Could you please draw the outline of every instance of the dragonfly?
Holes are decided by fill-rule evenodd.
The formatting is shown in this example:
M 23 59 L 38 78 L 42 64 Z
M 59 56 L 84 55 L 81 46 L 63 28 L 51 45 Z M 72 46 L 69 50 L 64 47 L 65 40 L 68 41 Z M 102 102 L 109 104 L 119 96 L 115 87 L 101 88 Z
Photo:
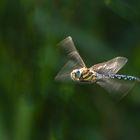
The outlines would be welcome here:
M 125 96 L 128 92 L 136 83 L 140 82 L 140 79 L 134 76 L 125 75 L 117 74 L 118 71 L 127 63 L 128 59 L 125 57 L 123 57 L 119 56 L 105 62 L 104 62 L 97 64 L 94 65 L 88 68 L 85 64 L 79 53 L 76 48 L 72 39 L 72 37 L 68 36 L 68 37 L 61 41 L 58 45 L 62 47 L 65 51 L 67 53 L 68 61 L 62 68 L 58 73 L 55 78 L 55 80 L 60 81 L 72 81 L 80 83 L 88 83 L 90 84 L 95 83 L 99 85 L 108 91 L 112 95 L 116 96 L 120 99 Z

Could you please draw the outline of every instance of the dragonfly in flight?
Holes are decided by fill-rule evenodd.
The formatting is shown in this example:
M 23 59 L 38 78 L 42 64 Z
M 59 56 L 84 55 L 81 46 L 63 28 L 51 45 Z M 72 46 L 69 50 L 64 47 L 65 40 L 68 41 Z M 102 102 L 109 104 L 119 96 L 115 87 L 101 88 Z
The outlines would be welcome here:
M 79 54 L 77 50 L 71 37 L 69 36 L 60 42 L 59 45 L 66 51 L 69 61 L 64 65 L 60 71 L 56 76 L 55 79 L 59 81 L 71 80 L 80 83 L 96 83 L 107 90 L 110 93 L 119 97 L 120 98 L 124 97 L 133 86 L 138 82 L 140 82 L 140 79 L 134 76 L 132 76 L 116 74 L 126 63 L 127 62 L 127 58 L 123 57 L 116 57 L 108 61 L 97 64 L 94 65 L 89 68 L 87 67 L 86 66 L 83 60 Z

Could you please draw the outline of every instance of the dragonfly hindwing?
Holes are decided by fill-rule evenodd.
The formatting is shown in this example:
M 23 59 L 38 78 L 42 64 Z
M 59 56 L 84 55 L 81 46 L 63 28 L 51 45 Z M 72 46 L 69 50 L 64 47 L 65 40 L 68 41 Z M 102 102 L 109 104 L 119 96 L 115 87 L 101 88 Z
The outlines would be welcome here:
M 97 81 L 97 85 L 98 84 L 102 87 L 106 89 L 111 95 L 115 96 L 120 99 L 126 95 L 138 81 L 119 80 L 120 79 L 105 78 L 107 79 L 99 79 L 101 80 Z

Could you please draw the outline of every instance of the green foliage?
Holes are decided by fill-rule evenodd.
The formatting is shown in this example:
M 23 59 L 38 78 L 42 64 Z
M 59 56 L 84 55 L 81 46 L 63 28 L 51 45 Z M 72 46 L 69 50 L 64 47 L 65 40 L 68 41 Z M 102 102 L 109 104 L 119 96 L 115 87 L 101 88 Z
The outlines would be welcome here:
M 74 42 L 82 57 L 88 66 L 110 59 L 117 56 L 125 56 L 129 59 L 128 64 L 124 69 L 122 73 L 138 76 L 140 75 L 140 41 L 139 37 L 140 31 L 140 2 L 137 0 L 132 1 L 128 0 L 104 0 L 76 1 L 72 0 L 68 1 L 64 0 L 61 1 L 57 0 L 40 1 L 16 0 L 11 1 L 3 0 L 0 3 L 0 66 L 0 140 L 88 140 L 115 140 L 133 139 L 140 140 L 140 109 L 140 86 L 138 85 L 120 102 L 115 102 L 105 90 L 96 85 L 79 85 L 72 83 L 61 83 L 54 81 L 54 77 L 66 61 L 66 57 L 61 52 L 60 48 L 57 47 L 57 43 L 69 35 L 73 37 Z

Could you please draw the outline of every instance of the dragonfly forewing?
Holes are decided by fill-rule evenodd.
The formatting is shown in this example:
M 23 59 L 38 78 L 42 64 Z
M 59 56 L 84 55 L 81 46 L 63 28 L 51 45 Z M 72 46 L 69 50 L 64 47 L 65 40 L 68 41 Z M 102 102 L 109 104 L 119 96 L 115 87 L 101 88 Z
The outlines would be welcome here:
M 77 50 L 71 37 L 70 36 L 60 42 L 58 45 L 63 48 L 66 52 L 69 59 L 70 59 L 76 63 L 81 67 L 86 67 L 84 62 L 80 55 L 79 54 Z
M 56 80 L 65 81 L 63 80 L 67 81 L 71 80 L 70 74 L 74 69 L 86 67 L 84 62 L 78 52 L 76 48 L 75 47 L 74 43 L 71 37 L 70 36 L 68 37 L 59 43 L 58 45 L 63 48 L 66 52 L 69 60 L 68 61 L 62 68 L 55 78 L 55 80 Z
M 95 71 L 100 74 L 116 74 L 127 62 L 127 58 L 123 57 L 116 57 L 108 61 L 94 65 L 89 69 L 91 69 Z

